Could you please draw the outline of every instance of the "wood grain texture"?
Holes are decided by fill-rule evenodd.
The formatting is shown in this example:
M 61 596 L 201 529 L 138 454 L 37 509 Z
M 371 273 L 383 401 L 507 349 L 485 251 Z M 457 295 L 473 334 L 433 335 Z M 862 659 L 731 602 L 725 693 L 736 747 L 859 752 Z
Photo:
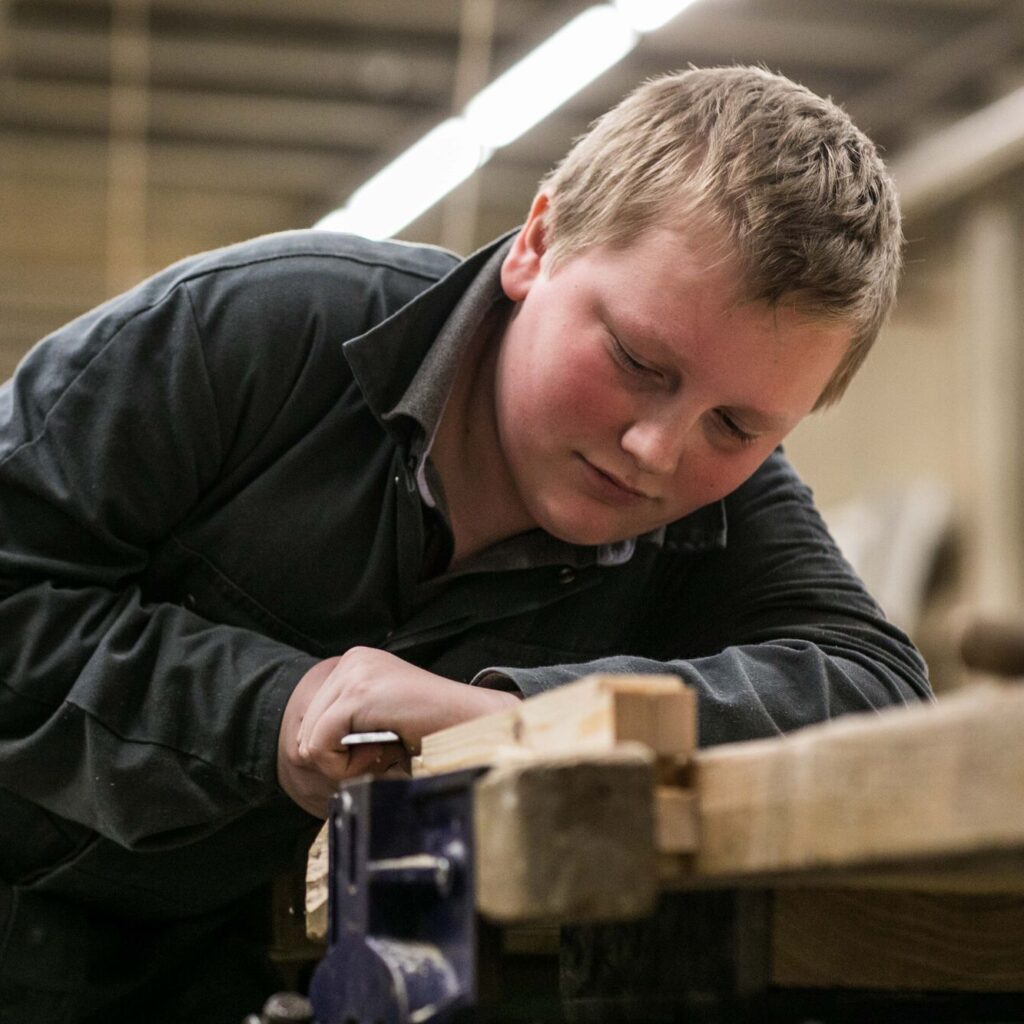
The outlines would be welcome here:
M 700 815 L 701 838 L 694 871 L 705 878 L 890 863 L 913 858 L 945 857 L 987 850 L 1020 848 L 1024 838 L 1024 688 L 985 685 L 931 705 L 849 717 L 807 729 L 779 739 L 729 745 L 700 753 L 694 760 Z
M 326 821 L 310 847 L 307 859 L 306 877 L 305 908 L 306 936 L 318 940 L 326 938 L 328 925 L 327 911 L 328 905 L 328 877 L 329 869 L 328 824 Z
M 690 753 L 696 748 L 696 695 L 678 677 L 670 675 L 593 675 L 524 701 L 520 707 L 520 743 L 529 748 L 553 753 L 567 748 L 605 750 L 624 742 L 643 742 L 655 755 L 676 757 Z
M 519 708 L 513 708 L 467 721 L 424 737 L 419 756 L 413 760 L 413 775 L 433 774 L 491 763 L 503 748 L 515 748 L 519 742 Z
M 511 759 L 529 753 L 540 755 L 609 750 L 624 742 L 641 742 L 658 756 L 684 762 L 696 748 L 696 695 L 678 677 L 669 675 L 592 675 L 551 691 L 528 698 L 517 707 L 468 721 L 425 737 L 415 767 L 416 773 L 431 774 Z
M 699 842 L 699 822 L 696 795 L 693 791 L 667 786 L 656 786 L 654 791 L 655 845 L 659 854 L 691 854 L 697 850 Z
M 657 893 L 653 817 L 653 754 L 637 743 L 611 751 L 574 755 L 494 768 L 476 783 L 474 798 L 477 906 L 482 913 L 499 922 L 550 920 L 595 921 L 637 917 L 651 910 Z
M 967 991 L 1018 991 L 1024 988 L 1024 896 L 939 895 L 907 892 L 872 892 L 837 890 L 794 889 L 777 891 L 773 897 L 771 936 L 771 982 L 784 987 Z

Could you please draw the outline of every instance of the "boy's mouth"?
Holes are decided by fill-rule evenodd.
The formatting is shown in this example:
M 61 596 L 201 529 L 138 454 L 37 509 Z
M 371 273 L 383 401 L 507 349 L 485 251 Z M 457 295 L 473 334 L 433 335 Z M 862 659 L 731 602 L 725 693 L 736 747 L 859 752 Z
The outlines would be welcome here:
M 617 476 L 597 466 L 582 455 L 577 453 L 579 459 L 583 467 L 585 477 L 595 491 L 604 499 L 620 504 L 636 504 L 653 500 L 653 496 L 632 486 Z

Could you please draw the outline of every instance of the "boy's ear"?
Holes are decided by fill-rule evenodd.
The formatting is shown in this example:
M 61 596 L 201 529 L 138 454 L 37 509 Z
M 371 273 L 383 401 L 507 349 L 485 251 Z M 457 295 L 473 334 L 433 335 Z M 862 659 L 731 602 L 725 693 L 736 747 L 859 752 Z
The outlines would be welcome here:
M 549 197 L 541 191 L 534 199 L 526 221 L 513 242 L 512 246 L 503 263 L 501 271 L 501 283 L 506 296 L 514 302 L 520 302 L 525 298 L 533 282 L 539 277 L 546 248 L 545 238 L 547 213 L 549 206 Z

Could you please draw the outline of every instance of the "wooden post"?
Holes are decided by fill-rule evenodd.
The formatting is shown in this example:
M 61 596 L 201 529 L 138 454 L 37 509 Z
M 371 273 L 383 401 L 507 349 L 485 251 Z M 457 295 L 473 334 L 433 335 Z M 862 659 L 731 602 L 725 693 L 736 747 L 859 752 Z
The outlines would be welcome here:
M 495 768 L 476 784 L 474 811 L 478 910 L 497 921 L 571 920 L 576 921 L 627 919 L 651 912 L 657 892 L 653 811 L 654 757 L 640 745 L 629 745 L 613 751 L 532 761 Z

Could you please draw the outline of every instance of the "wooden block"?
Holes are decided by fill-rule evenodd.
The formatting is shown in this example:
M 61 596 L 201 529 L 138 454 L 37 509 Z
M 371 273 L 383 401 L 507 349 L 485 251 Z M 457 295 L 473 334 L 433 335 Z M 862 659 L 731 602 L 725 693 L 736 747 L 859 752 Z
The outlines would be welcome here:
M 571 751 L 608 750 L 623 742 L 641 742 L 667 761 L 683 764 L 696 747 L 696 694 L 676 676 L 636 676 L 594 675 L 524 700 L 519 707 L 468 721 L 425 737 L 413 774 L 432 774 L 513 759 L 515 749 L 543 756 Z
M 616 750 L 547 759 L 494 768 L 477 783 L 474 796 L 477 904 L 480 912 L 499 922 L 558 920 L 584 921 L 624 919 L 649 913 L 656 897 L 653 798 L 653 755 L 640 744 L 628 744 Z
M 329 853 L 328 846 L 328 825 L 326 822 L 311 845 L 307 859 L 305 905 L 306 934 L 310 939 L 325 939 L 327 934 Z
M 774 893 L 771 933 L 771 980 L 774 985 L 799 988 L 846 988 L 954 991 L 1024 991 L 1024 897 L 992 896 L 955 896 L 905 892 L 872 892 L 792 889 Z
M 699 753 L 693 763 L 701 817 L 701 840 L 696 862 L 697 875 L 708 877 L 892 863 L 912 858 L 946 857 L 1024 846 L 1024 687 L 985 686 L 925 705 L 849 717 L 805 729 L 784 738 L 723 746 Z
M 467 721 L 424 737 L 414 770 L 416 774 L 433 774 L 491 763 L 497 748 L 518 746 L 519 740 L 519 708 L 515 707 Z
M 594 675 L 528 699 L 520 707 L 520 743 L 534 750 L 554 753 L 563 749 L 609 750 L 621 742 L 642 742 L 657 755 L 676 756 L 692 752 L 696 745 L 696 700 L 694 692 L 673 675 Z
M 696 794 L 692 791 L 666 786 L 656 786 L 654 793 L 655 831 L 655 845 L 659 854 L 689 854 L 696 851 L 699 839 L 698 814 Z

